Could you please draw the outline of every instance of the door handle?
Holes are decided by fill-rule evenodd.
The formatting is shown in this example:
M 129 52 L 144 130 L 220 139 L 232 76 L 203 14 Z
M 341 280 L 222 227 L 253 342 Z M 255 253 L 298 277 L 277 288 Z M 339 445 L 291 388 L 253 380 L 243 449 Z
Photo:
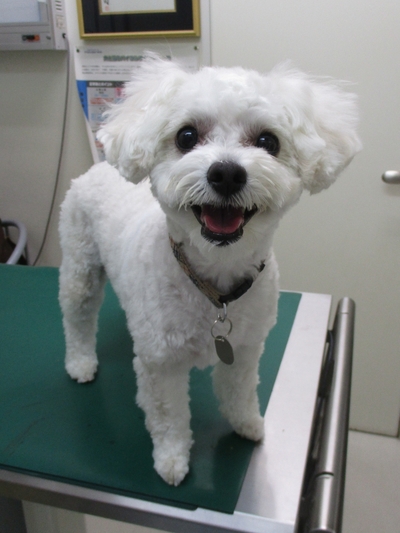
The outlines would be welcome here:
M 400 184 L 400 172 L 398 171 L 392 170 L 388 170 L 382 175 L 382 179 L 385 183 L 390 184 Z

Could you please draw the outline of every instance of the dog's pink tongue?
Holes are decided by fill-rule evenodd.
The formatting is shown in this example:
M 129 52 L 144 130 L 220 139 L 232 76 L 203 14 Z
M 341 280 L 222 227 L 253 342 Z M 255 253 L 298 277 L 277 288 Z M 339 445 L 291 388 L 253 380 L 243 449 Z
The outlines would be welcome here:
M 220 208 L 209 205 L 204 205 L 202 208 L 202 213 L 201 218 L 203 222 L 210 231 L 214 233 L 225 234 L 230 234 L 235 232 L 244 222 L 243 209 L 232 207 Z

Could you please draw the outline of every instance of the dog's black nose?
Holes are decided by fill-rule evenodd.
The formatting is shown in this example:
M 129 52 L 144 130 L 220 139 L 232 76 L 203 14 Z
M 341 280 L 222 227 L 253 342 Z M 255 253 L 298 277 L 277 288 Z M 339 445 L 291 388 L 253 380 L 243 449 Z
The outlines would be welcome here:
M 246 170 L 240 165 L 231 161 L 220 161 L 212 164 L 209 169 L 207 175 L 207 181 L 212 186 L 215 191 L 223 196 L 228 197 L 240 191 L 246 183 L 247 177 Z

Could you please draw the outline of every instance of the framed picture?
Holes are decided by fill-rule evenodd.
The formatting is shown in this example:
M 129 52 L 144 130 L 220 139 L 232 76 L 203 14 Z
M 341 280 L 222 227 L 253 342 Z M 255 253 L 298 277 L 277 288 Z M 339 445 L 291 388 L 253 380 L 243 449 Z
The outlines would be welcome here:
M 200 36 L 200 17 L 199 0 L 77 0 L 80 34 L 83 39 L 116 38 L 173 37 L 195 37 Z

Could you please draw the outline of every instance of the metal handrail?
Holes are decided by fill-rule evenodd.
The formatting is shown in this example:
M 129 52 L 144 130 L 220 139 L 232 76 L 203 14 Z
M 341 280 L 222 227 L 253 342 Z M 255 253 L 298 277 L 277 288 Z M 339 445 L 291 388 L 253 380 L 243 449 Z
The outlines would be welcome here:
M 313 503 L 307 532 L 312 533 L 340 533 L 342 527 L 347 449 L 349 422 L 350 400 L 355 312 L 355 302 L 349 298 L 344 298 L 339 302 L 335 318 L 333 329 L 334 342 L 333 349 L 334 368 L 330 393 L 326 406 L 322 431 L 319 456 L 314 475 L 314 488 Z

